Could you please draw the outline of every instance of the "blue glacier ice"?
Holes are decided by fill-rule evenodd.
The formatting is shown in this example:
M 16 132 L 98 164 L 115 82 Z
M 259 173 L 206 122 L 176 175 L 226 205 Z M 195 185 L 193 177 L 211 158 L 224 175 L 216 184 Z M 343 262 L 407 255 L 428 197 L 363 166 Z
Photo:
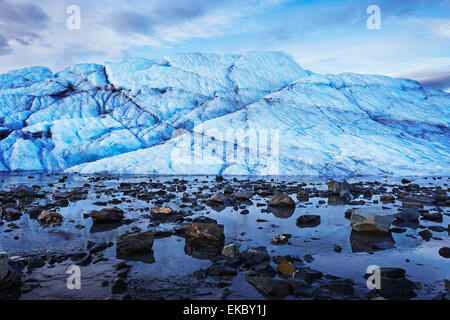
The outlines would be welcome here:
M 9 72 L 0 76 L 0 171 L 62 171 L 86 174 L 99 173 L 143 174 L 304 175 L 450 175 L 450 93 L 426 88 L 414 81 L 383 76 L 348 73 L 337 75 L 320 75 L 304 69 L 285 54 L 268 52 L 250 52 L 244 55 L 223 54 L 179 53 L 157 61 L 140 58 L 131 58 L 103 64 L 78 64 L 55 74 L 46 67 L 33 67 Z

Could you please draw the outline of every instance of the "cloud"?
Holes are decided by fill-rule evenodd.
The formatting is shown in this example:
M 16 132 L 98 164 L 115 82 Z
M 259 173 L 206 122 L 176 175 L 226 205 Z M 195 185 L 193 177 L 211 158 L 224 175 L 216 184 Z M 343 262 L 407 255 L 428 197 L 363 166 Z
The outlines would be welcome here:
M 0 0 L 0 54 L 6 54 L 11 52 L 11 42 L 15 42 L 24 45 L 36 44 L 44 40 L 42 33 L 48 27 L 50 20 L 46 13 L 38 6 L 34 4 L 25 2 L 13 2 L 9 0 Z

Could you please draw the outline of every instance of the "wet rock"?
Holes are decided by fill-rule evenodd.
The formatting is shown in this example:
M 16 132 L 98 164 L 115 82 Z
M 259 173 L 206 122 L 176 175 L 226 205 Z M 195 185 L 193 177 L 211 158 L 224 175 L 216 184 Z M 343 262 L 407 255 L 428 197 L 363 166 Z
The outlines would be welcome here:
M 105 242 L 103 243 L 102 243 L 92 246 L 90 250 L 89 250 L 91 254 L 96 254 L 107 249 L 108 248 L 108 244 Z
M 428 230 L 423 230 L 418 233 L 422 238 L 423 240 L 428 241 L 433 237 L 433 234 Z
M 2 209 L 2 214 L 3 218 L 7 221 L 16 221 L 20 219 L 22 215 L 17 209 L 11 207 L 7 207 L 7 208 Z
M 266 247 L 259 247 L 255 248 L 249 248 L 246 250 L 241 254 L 241 258 L 243 258 L 247 267 L 257 265 L 262 263 L 266 261 L 270 261 L 270 256 L 267 251 Z
M 13 269 L 7 259 L 0 259 L 0 299 L 16 299 L 20 297 L 21 292 L 20 288 L 22 284 L 20 274 Z
M 313 297 L 314 293 L 314 289 L 309 282 L 306 281 L 301 279 L 291 277 L 291 278 L 288 279 L 288 283 L 290 284 L 293 295 L 300 297 Z
M 277 273 L 271 266 L 269 262 L 265 262 L 263 263 L 252 267 L 251 270 L 260 275 L 263 275 L 271 278 L 275 277 Z
M 404 184 L 410 184 L 412 181 L 408 179 L 405 178 L 401 180 L 401 183 Z
M 309 200 L 309 193 L 307 192 L 301 191 L 297 193 L 297 200 L 301 202 L 308 202 Z
M 11 190 L 11 193 L 13 197 L 21 199 L 26 198 L 34 198 L 36 195 L 36 193 L 33 188 L 26 186 L 20 186 Z
M 310 283 L 323 277 L 323 273 L 317 270 L 307 267 L 299 267 L 296 271 L 296 272 L 295 276 L 300 279 L 301 279 Z
M 269 297 L 284 297 L 290 294 L 290 286 L 288 282 L 281 280 L 277 280 L 266 276 L 262 276 L 254 273 L 250 273 L 246 275 L 246 280 L 253 286 L 262 294 Z
M 317 215 L 301 215 L 296 221 L 297 226 L 304 228 L 311 227 L 315 227 L 319 225 L 320 225 L 321 219 L 321 217 Z
M 208 199 L 208 201 L 213 203 L 224 204 L 229 202 L 229 197 L 222 193 L 219 193 L 212 196 Z
M 123 279 L 119 277 L 116 277 L 113 282 L 111 288 L 111 293 L 116 294 L 121 294 L 128 290 L 128 285 L 126 281 Z
M 438 222 L 442 222 L 443 220 L 443 216 L 441 213 L 437 212 L 433 213 L 425 212 L 421 212 L 420 214 L 423 220 L 426 220 Z
M 216 263 L 206 268 L 206 273 L 211 276 L 233 276 L 237 275 L 237 270 L 223 263 Z
M 278 235 L 274 237 L 273 237 L 271 241 L 272 244 L 277 245 L 284 245 L 288 243 L 290 237 L 285 235 Z
M 395 219 L 393 216 L 385 215 L 381 215 L 377 209 L 369 209 L 364 208 L 360 209 L 353 210 L 350 220 L 350 224 L 352 228 L 355 232 L 371 234 L 385 234 L 390 232 L 390 226 Z
M 224 226 L 216 223 L 188 223 L 185 227 L 185 234 L 186 238 L 204 241 L 219 242 L 224 242 Z
M 94 223 L 104 223 L 117 222 L 121 222 L 124 218 L 124 211 L 118 208 L 114 207 L 115 208 L 106 208 L 99 211 L 92 211 L 90 214 Z
M 168 220 L 170 217 L 171 216 L 175 214 L 175 212 L 169 207 L 153 207 L 150 212 L 151 214 L 151 218 L 155 220 L 159 220 L 164 221 Z
M 400 211 L 397 213 L 393 215 L 396 219 L 405 222 L 418 222 L 420 215 L 417 209 L 413 208 L 412 208 L 405 211 Z
M 135 235 L 127 235 L 127 234 L 119 236 L 116 243 L 117 256 L 120 260 L 121 257 L 128 257 L 133 255 L 144 254 L 149 252 L 152 248 L 154 240 L 154 234 L 151 230 L 146 232 Z
M 406 278 L 396 278 L 394 279 L 386 277 L 381 277 L 381 289 L 375 291 L 379 294 L 379 295 L 387 299 L 396 300 L 403 300 L 412 298 L 416 296 L 414 290 L 416 287 L 415 283 Z
M 284 263 L 280 263 L 277 267 L 277 270 L 280 274 L 291 277 L 294 276 L 295 273 L 295 269 L 292 263 L 290 262 L 282 262 Z
M 353 281 L 349 279 L 334 279 L 336 280 L 332 280 L 320 285 L 321 289 L 325 289 L 330 293 L 335 296 L 341 297 L 342 296 L 349 296 L 354 294 L 355 292 L 353 285 Z
M 239 255 L 239 245 L 238 245 L 231 243 L 226 245 L 225 245 L 222 251 L 222 255 L 229 258 L 233 258 Z
M 333 249 L 336 253 L 340 253 L 342 251 L 342 247 L 339 246 L 339 245 L 335 245 L 334 244 Z
M 39 223 L 46 225 L 50 225 L 59 224 L 62 222 L 63 218 L 63 216 L 56 212 L 43 210 L 41 213 L 38 217 L 37 219 Z
M 327 182 L 328 189 L 331 193 L 335 195 L 339 195 L 340 198 L 346 201 L 350 201 L 354 198 L 351 192 L 351 187 L 346 180 L 339 182 L 334 180 L 330 180 L 332 181 Z
M 449 257 L 450 259 L 450 247 L 444 247 L 439 250 L 439 255 L 443 257 L 448 259 Z M 450 291 L 449 292 L 450 294 Z
M 87 266 L 91 263 L 93 259 L 92 255 L 89 254 L 84 257 L 84 258 L 77 262 L 77 265 L 80 266 Z
M 273 195 L 270 200 L 269 199 L 268 205 L 272 207 L 295 207 L 295 202 L 286 194 L 280 193 L 276 193 L 278 194 Z
M 380 197 L 380 201 L 383 203 L 392 203 L 396 201 L 394 200 L 396 200 L 394 196 L 387 194 L 382 194 Z
M 254 195 L 255 194 L 247 190 L 242 190 L 233 193 L 232 196 L 233 197 L 240 200 L 250 200 Z
M 31 257 L 28 261 L 28 266 L 30 270 L 36 269 L 44 267 L 46 263 L 45 262 L 41 257 L 35 256 L 33 257 Z

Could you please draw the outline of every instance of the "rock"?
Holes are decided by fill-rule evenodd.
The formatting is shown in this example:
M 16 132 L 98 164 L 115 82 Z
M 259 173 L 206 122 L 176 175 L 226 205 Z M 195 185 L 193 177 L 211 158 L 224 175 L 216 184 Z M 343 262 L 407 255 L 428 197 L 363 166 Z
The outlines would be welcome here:
M 271 241 L 272 244 L 277 245 L 284 245 L 288 243 L 289 237 L 288 237 L 284 235 L 278 235 L 274 237 L 273 237 Z
M 309 193 L 302 191 L 301 191 L 297 193 L 297 200 L 301 202 L 308 202 L 309 200 Z
M 449 257 L 450 259 L 450 247 L 444 247 L 439 250 L 439 255 L 443 257 L 448 259 Z
M 233 276 L 237 275 L 237 270 L 225 264 L 221 263 L 216 263 L 206 268 L 206 273 L 211 276 Z
M 22 284 L 20 275 L 13 269 L 7 259 L 0 259 L 0 299 L 17 299 L 20 295 L 20 288 Z
M 320 287 L 329 291 L 332 295 L 339 296 L 346 296 L 353 295 L 355 292 L 353 285 L 353 282 L 349 279 L 334 279 L 323 284 L 322 283 Z
M 122 235 L 117 238 L 116 244 L 117 258 L 123 257 L 127 257 L 132 255 L 148 253 L 152 248 L 154 240 L 154 234 L 151 230 L 146 232 L 135 235 Z
M 222 193 L 218 193 L 210 197 L 208 200 L 210 202 L 222 204 L 229 202 L 229 197 Z
M 290 262 L 283 262 L 277 266 L 277 270 L 280 274 L 291 277 L 294 276 L 295 272 L 295 269 L 292 263 Z
M 357 209 L 353 211 L 350 220 L 350 224 L 352 228 L 355 232 L 371 234 L 385 234 L 390 232 L 390 226 L 395 219 L 393 216 L 385 215 L 379 215 L 377 209 L 368 209 Z
M 260 275 L 263 275 L 268 277 L 273 278 L 275 277 L 277 273 L 271 266 L 269 262 L 264 262 L 264 263 L 257 265 L 251 268 L 251 270 Z
M 118 208 L 114 207 L 115 208 L 106 208 L 99 211 L 92 211 L 90 214 L 94 223 L 102 223 L 115 222 L 119 222 L 123 220 L 124 216 L 124 211 Z
M 14 221 L 16 221 L 20 219 L 22 215 L 17 209 L 11 207 L 7 207 L 2 210 L 0 207 L 0 211 L 2 211 L 2 213 L 0 216 L 3 215 L 4 219 L 9 222 Z
M 421 212 L 420 215 L 421 216 L 423 220 L 428 220 L 432 221 L 441 222 L 443 221 L 443 216 L 442 214 L 438 212 L 434 213 L 425 212 Z
M 231 243 L 226 245 L 225 245 L 222 251 L 222 255 L 229 258 L 233 258 L 239 255 L 239 245 L 238 245 Z
M 185 236 L 190 240 L 194 239 L 197 240 L 215 242 L 224 242 L 224 226 L 216 223 L 188 223 L 185 227 Z
M 35 257 L 31 257 L 28 261 L 28 266 L 30 270 L 41 268 L 46 264 L 44 260 L 41 258 L 37 256 L 33 256 Z
M 301 279 L 310 283 L 323 277 L 323 273 L 317 270 L 307 267 L 300 267 L 296 270 L 296 274 L 295 276 L 300 279 Z
M 101 243 L 90 248 L 92 249 L 88 250 L 91 252 L 89 253 L 95 254 L 105 250 L 108 248 L 108 244 L 105 242 L 103 243 Z
M 406 222 L 416 222 L 418 221 L 420 216 L 418 210 L 414 208 L 411 208 L 405 211 L 400 211 L 392 216 L 396 217 L 395 218 L 401 221 Z
M 247 190 L 242 190 L 233 193 L 232 196 L 233 197 L 237 199 L 244 200 L 250 200 L 254 195 L 253 193 Z
M 297 226 L 306 228 L 307 227 L 315 227 L 319 225 L 320 225 L 321 219 L 321 217 L 317 215 L 301 215 L 296 221 Z
M 174 214 L 174 211 L 169 207 L 153 207 L 151 210 L 151 218 L 155 220 L 167 220 L 170 216 Z
M 119 294 L 123 293 L 127 290 L 128 286 L 127 282 L 123 279 L 119 277 L 116 277 L 113 282 L 111 288 L 111 293 L 115 294 Z
M 42 224 L 48 225 L 57 224 L 61 223 L 63 219 L 63 216 L 56 212 L 43 210 L 41 213 L 37 218 L 38 222 Z
M 382 194 L 380 197 L 380 201 L 384 203 L 391 203 L 396 201 L 394 200 L 396 200 L 394 196 L 387 194 Z
M 11 189 L 11 193 L 13 197 L 21 199 L 26 198 L 34 198 L 36 195 L 36 193 L 33 188 L 26 186 L 20 186 L 16 188 L 15 187 L 12 191 Z
M 286 194 L 280 193 L 276 193 L 278 194 L 273 195 L 270 200 L 269 199 L 268 205 L 272 207 L 295 207 L 295 202 Z
M 381 289 L 375 291 L 380 295 L 385 298 L 393 300 L 398 300 L 409 299 L 415 296 L 414 290 L 416 287 L 415 283 L 414 283 L 408 279 L 404 278 L 396 278 L 394 279 L 381 276 Z
M 340 253 L 342 251 L 342 247 L 339 246 L 339 245 L 335 245 L 334 244 L 333 249 L 336 253 Z
M 351 187 L 345 179 L 342 183 L 334 180 L 330 180 L 332 181 L 327 182 L 328 190 L 335 195 L 339 195 L 340 198 L 346 201 L 350 201 L 354 198 L 351 192 Z
M 260 264 L 266 261 L 270 261 L 270 256 L 267 251 L 266 247 L 259 247 L 255 248 L 249 248 L 242 253 L 241 256 L 244 260 L 247 267 Z
M 86 266 L 90 264 L 92 262 L 93 258 L 91 254 L 87 254 L 89 255 L 86 255 L 83 259 L 78 262 L 77 263 L 78 266 Z
M 266 296 L 273 297 L 284 297 L 290 294 L 290 286 L 288 282 L 280 280 L 273 279 L 269 277 L 263 276 L 254 273 L 250 273 L 246 275 L 246 280 L 253 286 L 262 294 Z
M 428 241 L 433 237 L 433 234 L 428 230 L 423 230 L 418 233 L 422 238 L 423 240 Z
M 412 181 L 408 179 L 405 178 L 401 180 L 401 183 L 404 184 L 410 184 Z

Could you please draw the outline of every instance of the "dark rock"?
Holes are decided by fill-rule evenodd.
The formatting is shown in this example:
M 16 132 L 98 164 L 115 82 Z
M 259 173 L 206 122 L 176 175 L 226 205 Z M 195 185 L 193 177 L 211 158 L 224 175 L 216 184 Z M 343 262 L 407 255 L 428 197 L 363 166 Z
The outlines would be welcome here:
M 36 256 L 32 257 L 28 260 L 28 266 L 30 270 L 41 268 L 46 264 L 44 260 L 40 257 Z
M 439 250 L 439 255 L 445 258 L 450 258 L 450 247 L 444 247 Z
M 278 194 L 273 195 L 270 200 L 269 199 L 268 205 L 272 207 L 295 207 L 295 202 L 286 194 L 280 193 L 276 193 Z
M 10 264 L 6 259 L 0 259 L 0 299 L 18 299 L 21 294 L 20 288 L 22 284 L 20 274 L 13 269 Z
M 433 234 L 428 230 L 423 230 L 418 233 L 422 238 L 423 240 L 428 241 L 433 237 Z
M 92 211 L 90 214 L 94 223 L 102 223 L 119 222 L 123 220 L 124 216 L 124 211 L 120 209 L 115 207 L 116 208 L 106 208 L 99 211 Z
M 154 234 L 151 230 L 146 232 L 135 235 L 122 235 L 118 237 L 116 244 L 117 256 L 118 258 L 123 257 L 127 257 L 138 254 L 142 254 L 149 253 L 152 248 L 154 240 Z
M 399 220 L 405 222 L 416 222 L 418 221 L 420 216 L 418 210 L 414 208 L 411 208 L 405 211 L 399 211 L 398 213 L 394 214 L 394 217 Z
M 296 221 L 297 226 L 304 228 L 313 227 L 320 225 L 321 219 L 321 217 L 317 215 L 302 215 L 304 216 L 300 216 Z
M 261 264 L 266 261 L 270 261 L 270 256 L 267 251 L 266 247 L 259 247 L 255 248 L 250 248 L 246 250 L 241 254 L 241 258 L 244 259 L 245 263 L 247 267 Z
M 123 279 L 119 277 L 116 277 L 113 282 L 111 288 L 111 293 L 116 294 L 120 294 L 125 292 L 126 291 L 127 291 L 128 286 L 127 282 Z
M 258 290 L 262 294 L 269 297 L 284 297 L 290 294 L 290 286 L 288 282 L 280 280 L 273 279 L 269 277 L 263 276 L 253 273 L 246 274 L 246 280 Z
M 342 182 L 332 180 L 328 182 L 327 183 L 328 189 L 331 193 L 335 195 L 339 195 L 340 198 L 346 201 L 350 201 L 354 198 L 351 192 L 351 187 L 346 180 Z
M 254 266 L 251 270 L 260 275 L 263 275 L 272 278 L 276 276 L 277 272 L 271 267 L 269 262 L 265 262 L 261 264 Z
M 233 276 L 237 275 L 237 270 L 234 268 L 223 263 L 216 263 L 206 268 L 206 273 L 211 276 Z

